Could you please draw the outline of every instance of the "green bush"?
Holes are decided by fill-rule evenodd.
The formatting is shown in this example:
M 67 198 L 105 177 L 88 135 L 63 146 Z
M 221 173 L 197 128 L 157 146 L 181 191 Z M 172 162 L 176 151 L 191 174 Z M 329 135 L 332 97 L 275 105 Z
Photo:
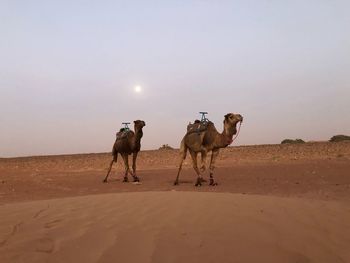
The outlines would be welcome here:
M 296 144 L 305 143 L 305 141 L 301 139 L 294 139 L 296 140 L 290 139 L 285 139 L 280 143 L 283 144 Z
M 344 135 L 336 135 L 330 138 L 332 139 L 328 140 L 331 142 L 338 142 L 343 141 L 350 140 L 350 136 Z

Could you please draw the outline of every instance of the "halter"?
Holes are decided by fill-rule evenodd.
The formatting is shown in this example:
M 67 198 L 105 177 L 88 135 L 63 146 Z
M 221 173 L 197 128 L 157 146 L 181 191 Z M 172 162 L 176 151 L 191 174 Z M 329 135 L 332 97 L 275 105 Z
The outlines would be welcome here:
M 240 130 L 242 121 L 239 121 L 239 126 L 236 134 L 234 138 L 232 139 L 231 140 L 229 144 L 229 145 L 233 143 L 234 140 L 238 137 Z

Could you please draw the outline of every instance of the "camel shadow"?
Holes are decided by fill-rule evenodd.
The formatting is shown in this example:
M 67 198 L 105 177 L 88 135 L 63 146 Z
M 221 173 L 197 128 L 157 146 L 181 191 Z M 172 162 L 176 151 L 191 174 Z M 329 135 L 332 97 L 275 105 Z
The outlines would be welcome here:
M 122 182 L 123 180 L 120 178 L 110 178 L 108 181 L 108 183 L 118 182 Z
M 195 180 L 179 180 L 179 184 L 194 184 L 195 182 Z M 174 182 L 172 181 L 168 181 L 172 183 Z

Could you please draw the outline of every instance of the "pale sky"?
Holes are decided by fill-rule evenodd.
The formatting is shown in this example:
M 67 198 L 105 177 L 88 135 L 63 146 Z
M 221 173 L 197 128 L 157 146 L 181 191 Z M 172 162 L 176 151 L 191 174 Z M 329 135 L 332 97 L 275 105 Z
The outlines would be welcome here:
M 305 140 L 327 140 L 335 134 L 350 134 L 350 1 L 307 1 L 261 1 L 76 1 L 72 0 L 40 1 L 0 0 L 0 157 L 110 151 L 121 122 L 141 119 L 146 122 L 142 144 L 142 149 L 155 149 L 166 143 L 177 148 L 189 122 L 199 117 L 198 111 L 209 111 L 208 118 L 214 122 L 218 130 L 222 132 L 222 121 L 227 112 L 241 113 L 245 118 L 236 145 L 277 143 L 286 138 L 301 138 Z M 134 86 L 141 86 L 141 92 L 134 92 Z

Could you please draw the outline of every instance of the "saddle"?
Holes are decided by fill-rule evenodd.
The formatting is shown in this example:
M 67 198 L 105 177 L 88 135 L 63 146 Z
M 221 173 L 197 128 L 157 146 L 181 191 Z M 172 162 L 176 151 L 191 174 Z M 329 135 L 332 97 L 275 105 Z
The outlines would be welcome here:
M 122 128 L 119 130 L 120 131 L 116 133 L 116 140 L 118 140 L 123 139 L 128 137 L 130 133 L 130 130 L 128 129 Z
M 194 120 L 196 121 L 192 124 L 188 124 L 187 129 L 187 134 L 194 133 L 198 133 L 198 134 L 204 131 L 206 131 L 210 122 L 208 121 L 202 122 L 204 121 Z

